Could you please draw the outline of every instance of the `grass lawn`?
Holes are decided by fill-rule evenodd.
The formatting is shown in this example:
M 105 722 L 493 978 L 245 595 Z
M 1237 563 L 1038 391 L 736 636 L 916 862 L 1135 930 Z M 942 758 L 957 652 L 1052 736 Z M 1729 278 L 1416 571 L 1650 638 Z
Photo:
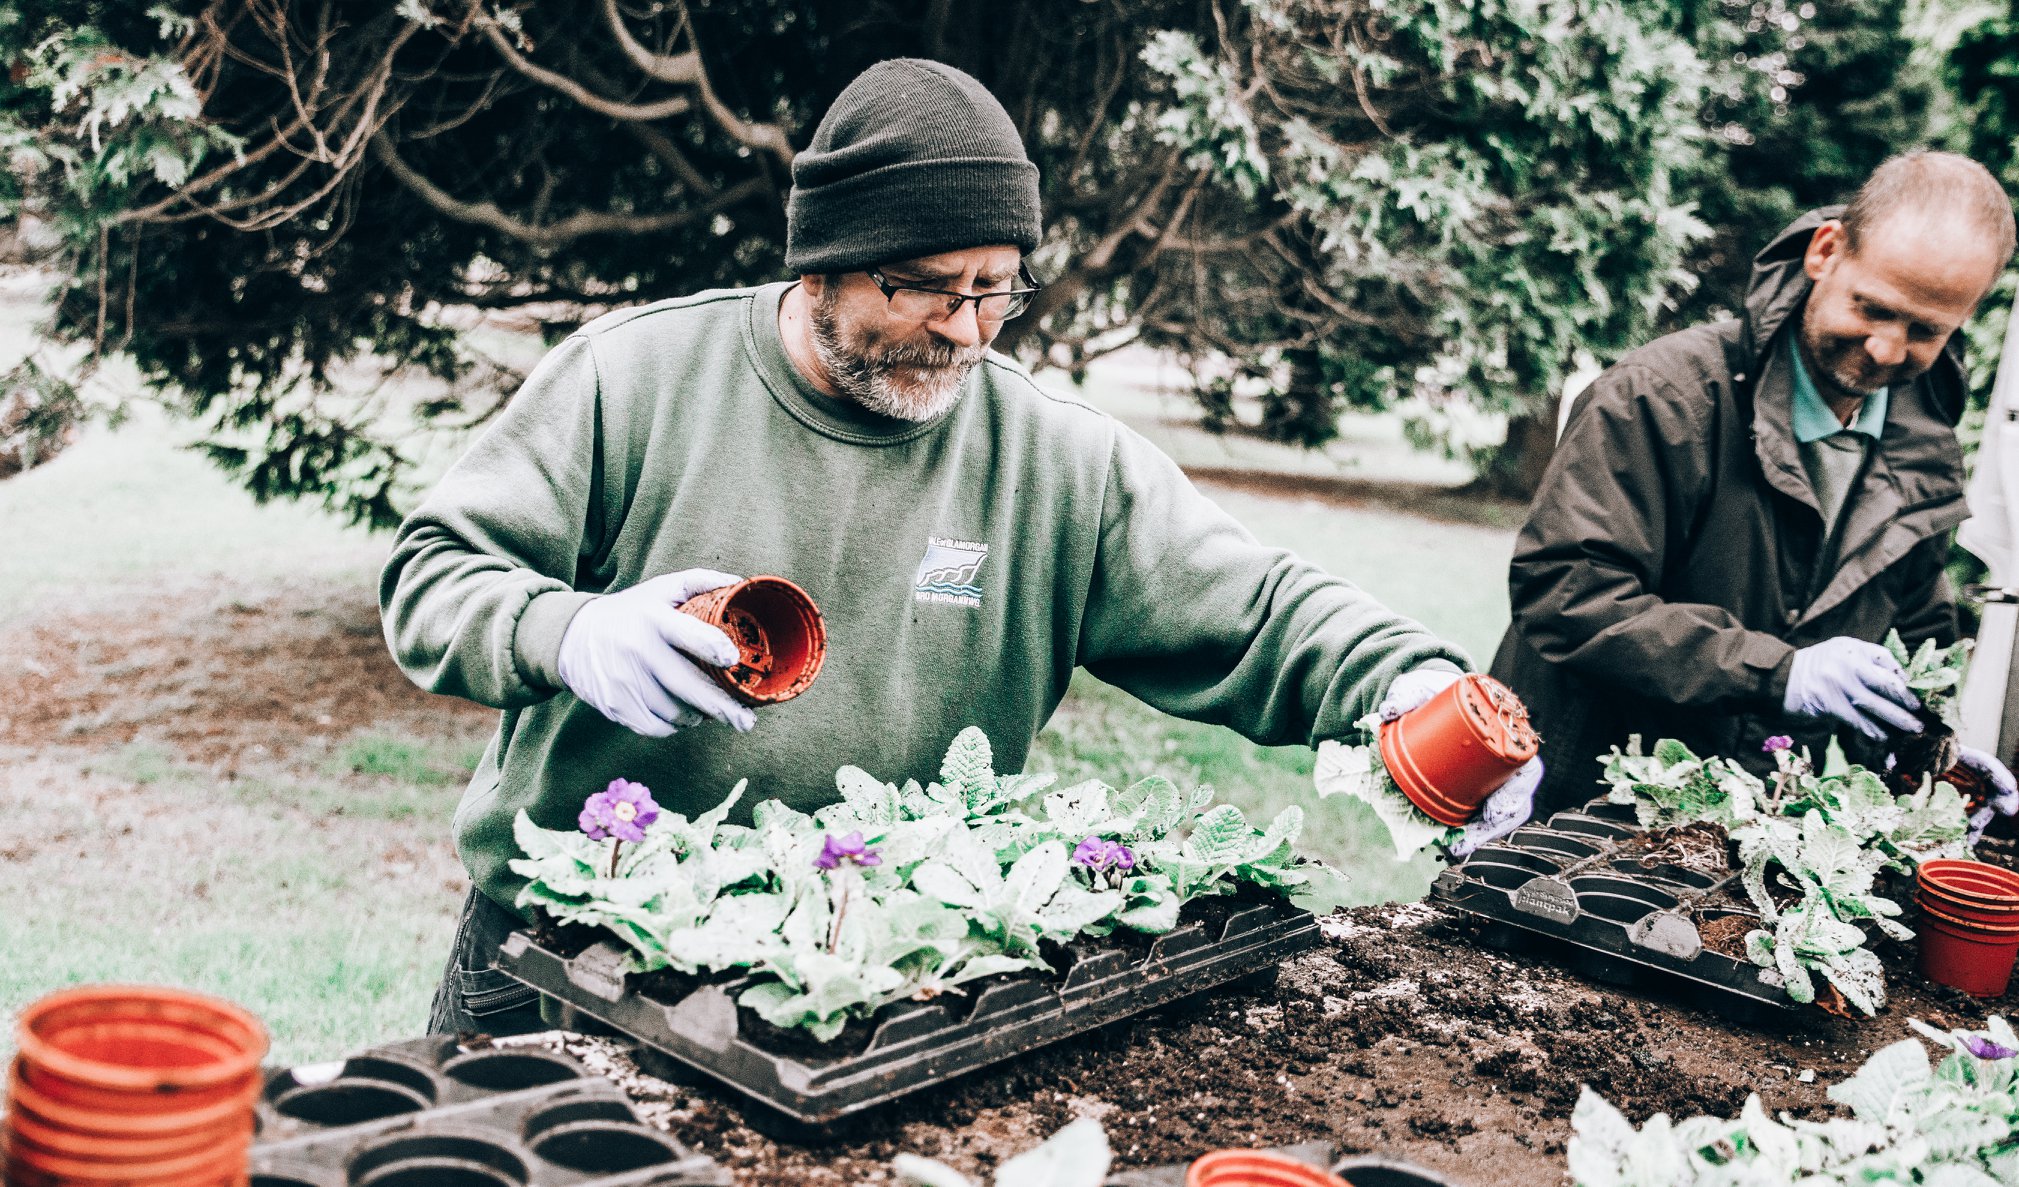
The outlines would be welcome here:
M 95 428 L 61 458 L 0 487 L 0 761 L 0 948 L 0 1017 L 64 983 L 122 980 L 181 983 L 251 1005 L 274 1030 L 276 1059 L 313 1059 L 420 1032 L 465 881 L 448 843 L 448 817 L 492 722 L 489 713 L 406 688 L 377 641 L 373 588 L 387 542 L 301 505 L 258 506 L 200 459 L 175 448 L 179 429 L 144 417 L 117 431 Z M 1256 747 L 1225 730 L 1169 718 L 1084 677 L 1038 743 L 1032 767 L 1120 782 L 1153 771 L 1213 785 L 1253 815 L 1305 803 L 1308 848 L 1349 870 L 1353 902 L 1420 897 L 1435 869 L 1427 862 L 1398 866 L 1358 805 L 1311 801 L 1309 750 Z M 1212 486 L 1207 491 L 1264 540 L 1291 546 L 1484 657 L 1505 621 L 1504 564 L 1512 533 Z

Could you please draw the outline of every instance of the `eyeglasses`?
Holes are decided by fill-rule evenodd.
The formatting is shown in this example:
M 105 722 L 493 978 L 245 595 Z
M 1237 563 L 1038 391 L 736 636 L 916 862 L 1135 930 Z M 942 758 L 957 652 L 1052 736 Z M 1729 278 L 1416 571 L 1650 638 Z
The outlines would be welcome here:
M 977 319 L 984 322 L 997 323 L 1018 317 L 1028 308 L 1030 301 L 1042 287 L 1024 264 L 1019 264 L 1018 279 L 1028 287 L 978 294 L 964 294 L 944 290 L 894 283 L 872 268 L 864 272 L 886 296 L 888 308 L 895 317 L 920 322 L 956 316 L 964 303 L 973 302 Z

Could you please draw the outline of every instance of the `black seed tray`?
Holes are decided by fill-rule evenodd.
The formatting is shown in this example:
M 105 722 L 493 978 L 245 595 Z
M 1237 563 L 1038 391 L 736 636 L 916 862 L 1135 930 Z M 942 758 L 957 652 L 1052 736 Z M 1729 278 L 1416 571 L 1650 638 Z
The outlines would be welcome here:
M 1779 972 L 1706 948 L 1697 921 L 1730 914 L 1753 915 L 1751 908 L 1707 901 L 1729 897 L 1744 902 L 1737 871 L 1720 876 L 1665 863 L 1648 869 L 1621 845 L 1645 831 L 1638 827 L 1632 805 L 1612 804 L 1599 799 L 1578 810 L 1556 813 L 1544 825 L 1528 824 L 1442 872 L 1433 884 L 1431 898 L 1500 924 L 1562 941 L 1582 956 L 1583 971 L 1598 980 L 1632 980 L 1638 971 L 1654 970 L 1718 991 L 1717 1006 L 1747 1016 L 1766 1005 L 1778 1012 L 1801 1008 L 1785 995 Z
M 618 1087 L 564 1056 L 535 1048 L 464 1048 L 445 1035 L 380 1046 L 342 1061 L 280 1070 L 270 1075 L 255 1111 L 258 1128 L 251 1151 L 251 1187 L 718 1187 L 731 1183 L 726 1169 L 642 1123 Z
M 740 1033 L 735 999 L 749 980 L 703 986 L 669 1005 L 633 991 L 625 985 L 623 954 L 614 941 L 601 941 L 571 958 L 562 957 L 522 931 L 506 939 L 497 967 L 541 992 L 638 1040 L 647 1047 L 746 1094 L 800 1125 L 821 1128 L 866 1108 L 936 1085 L 972 1070 L 1259 971 L 1272 970 L 1283 958 L 1316 944 L 1319 933 L 1311 915 L 1288 907 L 1262 904 L 1229 916 L 1216 936 L 1199 924 L 1186 924 L 1155 940 L 1143 957 L 1121 950 L 1103 950 L 1082 958 L 1060 979 L 1018 979 L 987 986 L 958 1014 L 943 1003 L 900 1002 L 878 1013 L 867 1047 L 858 1054 L 803 1058 L 766 1049 Z

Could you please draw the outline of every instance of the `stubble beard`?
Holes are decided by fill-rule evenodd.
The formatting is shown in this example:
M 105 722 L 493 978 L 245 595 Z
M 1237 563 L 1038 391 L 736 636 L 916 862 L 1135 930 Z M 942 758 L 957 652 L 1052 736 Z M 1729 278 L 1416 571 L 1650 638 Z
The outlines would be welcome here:
M 1863 339 L 1828 335 L 1811 325 L 1806 310 L 1800 329 L 1801 344 L 1814 380 L 1824 389 L 1840 397 L 1867 398 L 1881 389 L 1902 386 L 1917 378 L 1925 370 L 1908 361 L 1891 368 L 1873 369 L 1863 347 Z
M 810 318 L 814 348 L 836 389 L 849 399 L 884 416 L 912 422 L 926 422 L 941 416 L 958 400 L 968 375 L 987 353 L 985 343 L 963 348 L 928 336 L 924 342 L 902 342 L 867 350 L 848 343 L 840 323 L 838 294 L 829 288 L 813 301 Z

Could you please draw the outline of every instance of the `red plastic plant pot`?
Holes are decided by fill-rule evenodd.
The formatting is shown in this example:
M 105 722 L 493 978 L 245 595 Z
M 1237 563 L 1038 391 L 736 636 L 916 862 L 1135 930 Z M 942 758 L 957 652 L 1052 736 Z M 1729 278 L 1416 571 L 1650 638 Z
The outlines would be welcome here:
M 1349 1187 L 1345 1179 L 1317 1167 L 1265 1151 L 1214 1151 L 1195 1160 L 1185 1173 L 1185 1187 Z
M 144 1113 L 122 1111 L 119 1106 L 133 1106 L 132 1094 L 97 1092 L 92 1100 L 80 1103 L 74 1088 L 66 1101 L 49 1096 L 23 1080 L 18 1059 L 7 1090 L 9 1113 L 30 1116 L 73 1132 L 138 1137 L 165 1136 L 208 1127 L 251 1114 L 260 1088 L 257 1076 L 248 1076 L 240 1091 L 220 1099 L 192 1103 L 191 1094 L 179 1094 L 176 1099 L 188 1107 L 179 1110 Z
M 1185 1179 L 1185 1187 L 1351 1187 L 1345 1180 L 1325 1170 L 1272 1152 L 1257 1150 L 1220 1150 L 1208 1153 L 1191 1163 Z
M 1988 908 L 2007 908 L 2019 912 L 2019 872 L 1982 862 L 1956 859 L 1936 859 L 1921 863 L 1917 870 L 1917 884 L 1921 890 L 1938 894 L 1944 898 Z
M 1525 707 L 1506 686 L 1486 675 L 1467 674 L 1419 707 L 1378 729 L 1378 749 L 1388 774 L 1413 804 L 1434 820 L 1451 827 L 1463 826 L 1476 812 L 1479 804 L 1515 770 L 1534 757 L 1541 742 L 1530 724 Z
M 51 994 L 29 1005 L 18 1018 L 17 1041 L 20 1079 L 34 1089 L 63 1103 L 141 1113 L 173 1112 L 243 1094 L 267 1048 L 267 1033 L 255 1017 L 229 1002 L 176 989 L 128 986 L 86 986 Z
M 1919 967 L 1922 974 L 1937 983 L 1981 998 L 2002 996 L 2009 985 L 2015 962 L 2019 957 L 2019 923 L 2001 927 L 1990 927 L 1958 919 L 1923 904 L 1919 944 Z
M 41 1120 L 23 1110 L 11 1110 L 5 1122 L 13 1141 L 23 1142 L 37 1150 L 63 1158 L 109 1165 L 151 1163 L 208 1154 L 214 1155 L 249 1146 L 254 1130 L 250 1109 L 244 1115 L 164 1135 L 109 1134 L 73 1130 Z
M 73 1187 L 204 1187 L 245 1181 L 252 1128 L 248 1125 L 242 1134 L 194 1152 L 152 1159 L 114 1160 L 75 1156 L 49 1151 L 15 1133 L 7 1134 L 5 1156 L 9 1184 L 39 1180 Z
M 692 598 L 678 608 L 723 630 L 739 649 L 739 660 L 733 667 L 711 670 L 716 682 L 743 703 L 754 706 L 779 703 L 802 694 L 818 674 L 828 649 L 823 619 L 809 595 L 795 583 L 778 576 L 758 576 Z
M 1915 893 L 1915 904 L 1925 910 L 1931 909 L 1974 926 L 1997 927 L 2019 924 L 2019 908 L 1986 908 L 1969 901 L 1952 899 L 1924 886 Z

